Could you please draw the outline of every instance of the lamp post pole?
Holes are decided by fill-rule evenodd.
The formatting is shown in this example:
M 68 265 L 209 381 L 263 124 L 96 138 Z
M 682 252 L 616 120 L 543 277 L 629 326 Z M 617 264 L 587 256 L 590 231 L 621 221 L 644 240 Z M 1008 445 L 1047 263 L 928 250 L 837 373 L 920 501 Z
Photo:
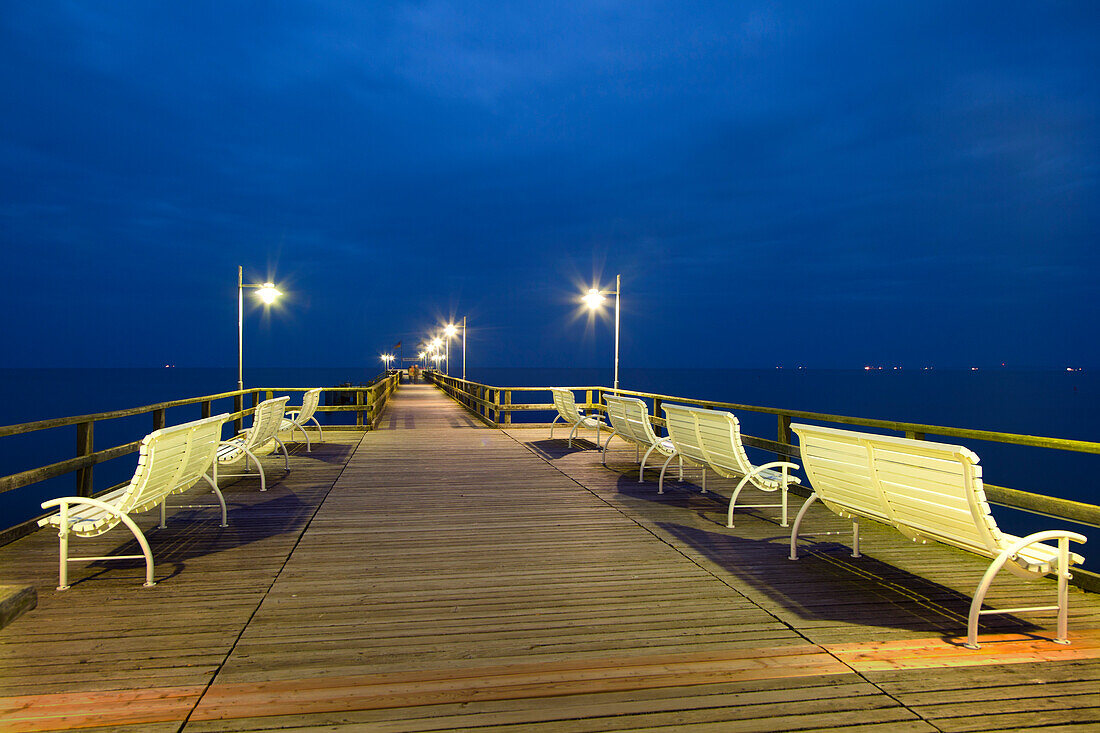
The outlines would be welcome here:
M 238 385 L 237 390 L 243 390 L 243 292 L 246 287 L 258 289 L 258 295 L 266 305 L 271 305 L 278 296 L 282 295 L 270 281 L 260 285 L 243 283 L 243 266 L 238 266 L 238 273 Z
M 463 316 L 462 325 L 462 332 L 463 336 L 462 347 L 463 356 L 462 365 L 462 379 L 466 381 L 466 316 Z
M 238 269 L 238 385 L 237 390 L 243 390 L 243 266 L 239 266 Z
M 620 307 L 621 277 L 618 273 L 616 276 L 616 284 L 615 295 L 616 299 L 615 312 L 615 345 L 614 368 L 614 390 L 617 395 L 619 388 L 619 347 L 620 325 Z
M 606 300 L 605 295 L 615 294 L 615 337 L 613 371 L 613 389 L 617 394 L 619 389 L 619 355 L 620 333 L 620 308 L 621 286 L 621 275 L 616 274 L 615 291 L 602 291 L 597 288 L 592 288 L 581 298 L 589 308 L 594 311 Z

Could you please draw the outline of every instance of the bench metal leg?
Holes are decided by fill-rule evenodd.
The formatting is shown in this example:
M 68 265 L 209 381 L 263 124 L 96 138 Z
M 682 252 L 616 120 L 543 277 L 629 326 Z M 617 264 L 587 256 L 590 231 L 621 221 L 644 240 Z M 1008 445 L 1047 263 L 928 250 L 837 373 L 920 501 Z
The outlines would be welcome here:
M 656 443 L 648 449 L 640 461 L 639 476 L 638 482 L 643 484 L 643 475 L 646 461 L 656 447 Z
M 57 587 L 59 591 L 68 589 L 70 587 L 67 580 L 68 546 L 69 525 L 68 520 L 68 504 L 62 504 L 60 513 L 59 544 L 59 555 L 60 559 L 59 570 L 59 583 Z
M 323 431 L 321 425 L 317 420 L 315 416 L 311 416 L 310 420 L 305 422 L 313 422 L 316 426 L 318 430 L 319 434 L 318 439 L 318 443 L 323 442 Z
M 289 458 L 287 450 L 284 443 L 276 437 L 275 439 L 274 439 L 278 446 L 281 450 L 284 456 L 284 469 L 289 472 Z
M 675 456 L 669 456 L 664 463 L 662 467 L 659 479 L 659 489 L 658 493 L 663 495 L 663 483 L 666 471 L 668 466 L 671 461 Z
M 1050 530 L 1031 534 L 1003 549 L 991 563 L 981 581 L 972 600 L 968 621 L 968 637 L 965 647 L 971 649 L 980 649 L 977 638 L 979 620 L 981 615 L 1057 610 L 1057 637 L 1052 641 L 1062 644 L 1068 644 L 1068 616 L 1069 540 L 1084 543 L 1086 538 L 1081 534 L 1057 530 Z M 984 598 L 994 578 L 1008 560 L 1016 556 L 1021 550 L 1030 545 L 1052 539 L 1058 539 L 1058 567 L 1055 571 L 1058 575 L 1058 604 L 1053 606 L 981 610 Z
M 606 467 L 606 453 L 610 444 L 611 439 L 617 434 L 614 430 L 608 438 L 607 442 L 603 445 L 601 456 L 602 454 L 602 465 Z
M 797 549 L 797 539 L 799 530 L 803 519 L 809 508 L 818 498 L 815 492 L 806 500 L 797 515 L 792 528 L 790 544 L 790 552 L 789 559 L 794 560 L 798 560 Z

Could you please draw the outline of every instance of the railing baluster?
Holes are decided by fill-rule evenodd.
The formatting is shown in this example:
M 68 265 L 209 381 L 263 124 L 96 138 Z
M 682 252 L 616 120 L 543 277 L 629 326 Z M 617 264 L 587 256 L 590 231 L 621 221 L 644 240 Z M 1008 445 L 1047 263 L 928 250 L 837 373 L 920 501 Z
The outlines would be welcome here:
M 777 441 L 784 445 L 791 445 L 790 430 L 791 418 L 787 415 L 781 414 L 777 416 L 778 420 L 777 435 Z M 777 460 L 785 461 L 791 458 L 787 455 L 776 451 Z
M 89 456 L 94 452 L 94 421 L 77 423 L 77 457 Z M 76 483 L 77 495 L 83 497 L 91 497 L 93 493 L 93 466 L 89 466 L 77 470 Z

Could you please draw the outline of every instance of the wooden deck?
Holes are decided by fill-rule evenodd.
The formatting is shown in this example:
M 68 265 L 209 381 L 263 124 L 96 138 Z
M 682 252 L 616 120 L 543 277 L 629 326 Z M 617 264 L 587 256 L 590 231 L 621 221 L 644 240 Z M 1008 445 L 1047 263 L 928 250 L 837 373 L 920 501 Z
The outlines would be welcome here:
M 158 563 L 156 588 L 141 588 L 142 563 L 121 561 L 74 565 L 72 589 L 56 592 L 56 535 L 43 531 L 0 549 L 0 583 L 37 585 L 40 606 L 0 631 L 0 731 L 92 729 L 167 731 L 279 730 L 756 731 L 849 729 L 853 731 L 1100 730 L 1100 598 L 1073 591 L 1069 647 L 1049 643 L 1052 617 L 992 617 L 979 652 L 961 649 L 969 597 L 985 568 L 982 560 L 944 548 L 916 547 L 890 532 L 866 528 L 861 559 L 851 559 L 844 544 L 809 541 L 802 561 L 786 560 L 786 533 L 767 510 L 746 510 L 733 530 L 723 527 L 729 483 L 707 478 L 716 494 L 700 495 L 692 472 L 657 496 L 655 481 L 638 484 L 633 450 L 614 443 L 605 469 L 590 442 L 567 447 L 562 430 L 485 428 L 431 386 L 402 387 L 376 432 L 330 432 L 311 454 L 293 450 L 289 475 L 272 469 L 266 494 L 249 478 L 227 488 L 231 527 L 219 530 L 213 509 L 180 509 L 150 537 Z M 1048 604 L 1054 582 L 1024 583 L 1008 576 L 995 583 L 988 604 L 1001 607 Z M 73 543 L 77 554 L 130 554 L 133 543 L 118 529 L 96 540 Z M 844 526 L 825 512 L 811 513 L 807 527 Z

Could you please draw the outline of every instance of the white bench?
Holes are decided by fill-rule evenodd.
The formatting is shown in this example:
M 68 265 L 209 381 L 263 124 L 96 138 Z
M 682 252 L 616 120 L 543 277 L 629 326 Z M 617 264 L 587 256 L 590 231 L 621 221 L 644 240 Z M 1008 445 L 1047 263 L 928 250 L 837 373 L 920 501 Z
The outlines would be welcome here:
M 237 436 L 229 440 L 220 442 L 217 453 L 217 465 L 221 467 L 231 466 L 244 459 L 247 473 L 250 460 L 255 466 L 261 480 L 261 491 L 266 491 L 266 476 L 255 451 L 260 450 L 273 441 L 283 453 L 285 470 L 289 470 L 288 454 L 284 445 L 278 438 L 288 397 L 282 397 L 263 401 L 255 409 L 251 428 L 244 430 Z M 248 473 L 238 474 L 230 474 L 221 472 L 222 478 L 248 476 Z
M 38 520 L 39 526 L 56 526 L 59 531 L 59 590 L 68 589 L 67 562 L 145 558 L 146 565 L 146 587 L 153 586 L 154 565 L 151 551 L 145 536 L 130 515 L 160 506 L 160 528 L 165 526 L 165 502 L 168 496 L 186 490 L 202 479 L 212 487 L 220 503 L 222 516 L 221 527 L 227 526 L 227 514 L 224 499 L 217 485 L 216 456 L 223 424 L 231 415 L 220 415 L 154 431 L 141 441 L 137 468 L 129 484 L 95 499 L 84 497 L 63 497 L 42 503 L 42 509 L 60 507 L 59 513 Z M 95 557 L 68 557 L 69 534 L 81 537 L 95 537 L 108 531 L 120 523 L 125 524 L 134 535 L 142 550 L 142 555 Z M 205 475 L 213 466 L 212 477 Z
M 991 513 L 984 490 L 978 456 L 961 446 L 793 423 L 791 428 L 799 437 L 803 464 L 814 491 L 796 516 L 791 535 L 790 559 L 797 559 L 797 535 L 808 508 L 818 500 L 835 513 L 853 521 L 853 557 L 859 557 L 859 518 L 867 518 L 892 526 L 918 544 L 936 540 L 992 559 L 973 597 L 969 613 L 967 648 L 978 649 L 977 627 L 981 615 L 1058 610 L 1057 643 L 1068 643 L 1067 634 L 1069 568 L 1084 561 L 1080 555 L 1069 552 L 1069 540 L 1084 543 L 1084 535 L 1062 530 L 1038 532 L 1021 538 L 1000 531 Z M 1058 605 L 982 611 L 983 600 L 996 574 L 1005 566 L 1015 574 L 1032 580 L 1054 572 L 1058 577 Z M 1045 543 L 1057 539 L 1057 547 Z
M 572 389 L 555 387 L 551 389 L 554 404 L 557 414 L 551 424 L 550 436 L 552 440 L 554 424 L 560 419 L 571 426 L 568 445 L 572 448 L 572 439 L 580 427 L 596 430 L 596 442 L 599 447 L 601 427 L 605 424 L 600 416 L 583 416 L 583 410 L 577 407 Z
M 666 469 L 672 458 L 677 456 L 702 467 L 702 490 L 706 492 L 706 473 L 707 467 L 726 478 L 741 478 L 730 498 L 726 525 L 732 529 L 737 499 L 744 488 L 749 485 L 766 492 L 780 491 L 780 503 L 745 505 L 741 508 L 758 508 L 781 507 L 781 526 L 788 527 L 788 485 L 800 483 L 798 476 L 790 475 L 789 471 L 798 469 L 799 465 L 786 461 L 778 461 L 756 466 L 749 460 L 742 441 L 738 418 L 729 412 L 665 404 L 666 426 L 676 453 L 667 459 L 662 469 L 659 485 L 659 493 L 663 493 L 663 482 Z
M 611 440 L 616 435 L 636 446 L 636 459 L 640 462 L 639 475 L 639 483 L 643 482 L 643 475 L 646 462 L 651 454 L 656 450 L 661 456 L 670 457 L 674 451 L 672 443 L 668 438 L 661 438 L 656 435 L 650 422 L 646 403 L 642 399 L 604 394 L 604 401 L 607 406 L 607 414 L 612 431 L 603 447 L 602 463 L 606 466 L 606 453 Z M 647 449 L 644 455 L 639 458 L 641 448 Z M 682 461 L 680 479 L 683 480 Z
M 295 430 L 300 430 L 307 444 L 307 452 L 311 452 L 311 442 L 305 428 L 308 422 L 313 422 L 319 431 L 318 441 L 323 443 L 323 432 L 320 424 L 315 417 L 316 410 L 319 405 L 321 388 L 315 388 L 307 391 L 303 394 L 303 402 L 301 407 L 287 411 L 281 424 L 280 430 L 290 430 L 292 438 Z

